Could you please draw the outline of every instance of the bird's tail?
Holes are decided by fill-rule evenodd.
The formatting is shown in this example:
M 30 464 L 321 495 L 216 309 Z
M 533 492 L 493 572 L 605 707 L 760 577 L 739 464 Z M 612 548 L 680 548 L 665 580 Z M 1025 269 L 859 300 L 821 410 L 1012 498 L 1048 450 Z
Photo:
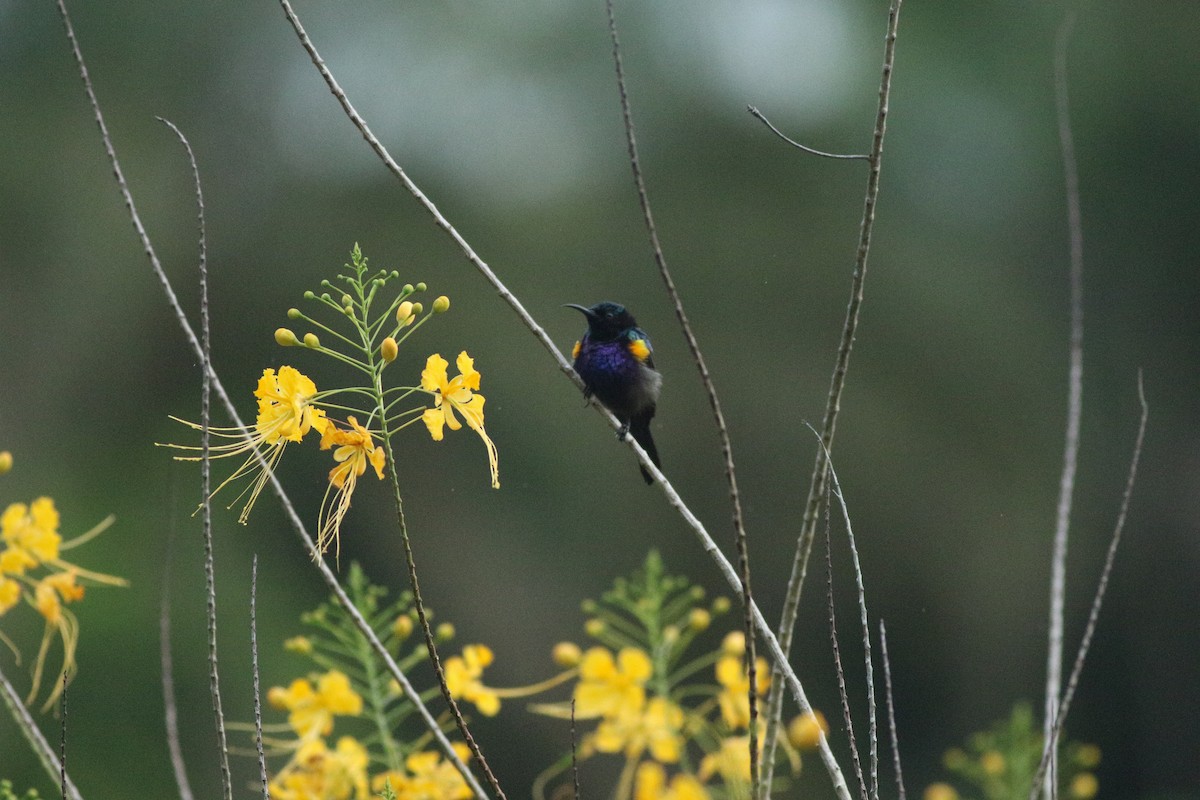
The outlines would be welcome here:
M 629 431 L 632 436 L 646 452 L 655 466 L 661 468 L 661 462 L 650 428 L 650 421 L 653 417 L 653 413 L 630 419 Z M 644 467 L 640 467 L 642 475 L 648 485 L 654 482 L 653 477 Z

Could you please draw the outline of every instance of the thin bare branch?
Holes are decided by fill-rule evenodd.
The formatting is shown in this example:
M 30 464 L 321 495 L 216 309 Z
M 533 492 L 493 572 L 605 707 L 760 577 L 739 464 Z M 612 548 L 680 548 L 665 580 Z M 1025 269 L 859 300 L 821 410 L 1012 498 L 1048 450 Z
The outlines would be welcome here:
M 717 392 L 701 350 L 666 262 L 656 228 L 641 168 L 632 114 L 623 67 L 620 45 L 612 0 L 605 0 L 606 9 L 629 159 L 640 206 L 657 268 L 707 395 L 720 442 L 730 500 L 736 552 L 738 557 L 746 648 L 745 656 L 748 684 L 749 735 L 748 742 L 752 798 L 760 795 L 758 730 L 757 647 L 751 610 L 753 599 L 747 537 L 730 437 Z
M 895 719 L 892 681 L 889 654 L 888 656 L 886 629 L 882 618 L 879 624 L 880 641 L 885 683 L 885 689 L 890 736 L 892 748 L 894 768 L 899 800 L 906 800 L 906 792 L 903 779 L 899 749 L 897 729 Z
M 853 725 L 853 719 L 850 708 L 844 670 L 842 665 L 837 633 L 832 570 L 832 548 L 830 532 L 829 507 L 826 503 L 825 530 L 827 580 L 827 599 L 831 646 L 835 667 L 844 724 L 850 746 L 852 761 L 859 788 L 861 800 L 868 800 L 868 793 Z
M 67 688 L 68 680 L 65 671 L 61 678 L 62 686 L 60 694 L 60 773 L 59 777 L 62 800 L 67 800 L 67 775 L 66 771 L 67 761 L 67 740 L 68 696 Z
M 1139 463 L 1143 448 L 1149 410 L 1145 396 L 1142 372 L 1138 371 L 1138 394 L 1141 411 L 1138 430 L 1121 503 L 1103 568 L 1089 613 L 1087 624 L 1061 701 L 1054 711 L 1055 724 L 1045 744 L 1042 758 L 1030 789 L 1030 800 L 1036 800 L 1043 787 L 1043 780 L 1048 771 L 1054 749 L 1068 715 L 1081 673 L 1095 633 L 1100 612 L 1127 517 Z
M 70 800 L 82 800 L 82 796 L 67 774 L 65 768 L 49 743 L 44 736 L 14 687 L 4 674 L 0 670 L 0 696 L 14 720 L 24 735 L 50 779 L 60 781 L 64 792 L 64 797 Z
M 1057 749 L 1055 712 L 1059 705 L 1062 668 L 1066 562 L 1070 519 L 1080 443 L 1083 370 L 1083 249 L 1078 172 L 1070 119 L 1067 60 L 1067 52 L 1076 17 L 1073 11 L 1067 13 L 1057 32 L 1055 44 L 1054 73 L 1057 120 L 1066 191 L 1070 248 L 1069 285 L 1070 325 L 1067 421 L 1055 530 L 1052 549 L 1044 733 L 1052 756 L 1042 793 L 1048 800 L 1054 797 L 1057 778 Z
M 228 762 L 228 748 L 219 683 L 216 619 L 215 568 L 213 552 L 211 494 L 210 430 L 211 410 L 211 356 L 204 204 L 197 164 L 190 144 L 184 135 L 170 120 L 156 118 L 173 131 L 184 147 L 192 171 L 198 211 L 199 245 L 199 270 L 202 365 L 201 423 L 201 482 L 202 524 L 204 540 L 204 559 L 206 582 L 210 684 L 225 800 L 232 800 L 232 778 Z
M 781 139 L 791 145 L 807 153 L 826 158 L 841 160 L 865 160 L 870 161 L 870 154 L 832 154 L 812 148 L 795 141 L 784 134 L 766 118 L 764 114 L 752 105 L 747 105 L 747 111 L 762 122 Z
M 251 657 L 256 755 L 258 762 L 262 795 L 264 800 L 269 800 L 270 796 L 267 769 L 263 741 L 263 733 L 261 707 L 260 672 L 259 668 L 256 617 L 257 563 L 257 552 L 252 558 L 252 568 L 249 612 Z
M 319 557 L 315 543 L 277 477 L 272 474 L 269 481 L 294 531 L 301 540 L 325 583 L 400 686 L 406 697 L 411 701 L 447 758 L 462 775 L 478 798 L 487 798 L 486 794 L 474 776 L 459 756 L 416 690 L 341 586 L 335 573 Z M 102 141 L 128 214 L 160 286 L 193 353 L 203 360 L 203 347 L 188 319 L 147 235 L 124 177 L 72 29 L 65 15 L 67 32 L 94 116 L 100 130 Z M 231 420 L 242 429 L 249 442 L 250 433 L 214 369 L 209 363 L 206 371 L 211 379 L 213 388 Z M 259 454 L 259 465 L 264 468 L 268 466 Z M 62 0 L 58 0 L 61 13 L 65 14 Z
M 164 707 L 164 724 L 167 744 L 177 789 L 181 800 L 193 800 L 194 796 L 187 775 L 180 739 L 178 721 L 178 707 L 175 693 L 170 639 L 171 625 L 171 609 L 170 596 L 172 553 L 174 547 L 175 529 L 173 518 L 168 525 L 166 553 L 164 557 L 159 621 L 160 645 L 160 662 Z
M 827 480 L 827 453 L 832 451 L 841 398 L 859 319 L 877 200 L 899 18 L 902 0 L 892 0 L 886 35 L 877 114 L 869 162 L 869 171 L 849 301 L 823 419 L 821 437 L 822 447 L 818 449 L 809 487 L 802 527 L 797 543 L 778 630 L 780 647 L 785 658 L 790 651 L 798 610 Z M 768 751 L 763 758 L 769 769 L 773 761 L 774 741 L 782 710 L 782 695 L 772 691 L 768 711 Z M 778 674 L 774 672 L 772 684 L 777 685 Z
M 467 259 L 484 277 L 555 360 L 560 371 L 582 391 L 582 381 L 542 327 L 537 324 L 519 301 L 426 196 L 398 165 L 356 111 L 312 44 L 287 0 L 279 0 L 302 45 L 352 123 L 384 164 L 432 217 L 436 225 L 452 238 Z M 700 521 L 682 499 L 659 468 L 653 464 L 645 452 L 632 437 L 627 437 L 626 444 L 661 487 L 669 505 L 676 510 L 691 529 L 704 550 L 715 563 L 722 576 L 735 591 L 740 591 L 741 583 L 739 576 Z M 802 713 L 813 711 L 807 695 L 779 644 L 769 624 L 756 605 L 751 604 L 754 623 L 773 661 L 783 667 L 783 681 L 795 699 Z M 843 775 L 823 733 L 818 740 L 818 753 L 828 773 L 839 800 L 850 800 L 850 794 Z M 621 427 L 619 421 L 600 404 L 593 404 L 593 408 L 615 431 Z M 295 513 L 274 476 L 272 484 L 291 519 Z M 292 524 L 300 532 L 304 528 L 297 518 Z
M 575 699 L 573 695 L 570 702 L 570 729 L 571 751 L 571 762 L 573 785 L 573 800 L 580 800 L 580 788 L 578 770 L 577 755 L 576 716 Z

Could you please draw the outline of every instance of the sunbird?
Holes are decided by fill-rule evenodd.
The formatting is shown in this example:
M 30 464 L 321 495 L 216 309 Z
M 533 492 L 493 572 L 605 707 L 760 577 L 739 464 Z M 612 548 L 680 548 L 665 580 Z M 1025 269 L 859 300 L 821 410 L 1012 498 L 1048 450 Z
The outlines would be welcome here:
M 573 367 L 585 384 L 585 397 L 589 399 L 594 396 L 617 417 L 622 426 L 617 436 L 622 439 L 628 433 L 640 444 L 656 467 L 662 468 L 658 452 L 651 434 L 650 423 L 654 416 L 662 382 L 662 375 L 655 369 L 650 339 L 623 305 L 611 302 L 601 302 L 589 307 L 573 304 L 565 304 L 585 315 L 589 327 L 572 349 Z M 644 467 L 639 467 L 647 484 L 653 483 L 653 478 Z

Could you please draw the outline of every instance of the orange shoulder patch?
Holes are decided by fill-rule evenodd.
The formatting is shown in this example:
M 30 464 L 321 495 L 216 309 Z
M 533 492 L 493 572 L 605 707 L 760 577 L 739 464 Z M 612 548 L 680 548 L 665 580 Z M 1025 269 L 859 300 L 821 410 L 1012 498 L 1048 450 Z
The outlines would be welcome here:
M 640 361 L 645 361 L 650 355 L 650 349 L 647 343 L 644 339 L 637 338 L 630 341 L 628 345 L 629 352 Z
M 581 349 L 581 341 L 577 341 L 573 347 L 571 353 L 573 359 L 577 359 Z

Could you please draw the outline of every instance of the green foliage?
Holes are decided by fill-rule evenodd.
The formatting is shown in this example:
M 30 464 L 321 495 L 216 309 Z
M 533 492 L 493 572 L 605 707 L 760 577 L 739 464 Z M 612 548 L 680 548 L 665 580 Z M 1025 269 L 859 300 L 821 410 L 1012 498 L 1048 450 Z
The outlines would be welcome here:
M 4 779 L 0 781 L 0 800 L 40 800 L 40 796 L 36 789 L 30 788 L 23 794 L 19 795 L 15 793 L 11 780 Z

